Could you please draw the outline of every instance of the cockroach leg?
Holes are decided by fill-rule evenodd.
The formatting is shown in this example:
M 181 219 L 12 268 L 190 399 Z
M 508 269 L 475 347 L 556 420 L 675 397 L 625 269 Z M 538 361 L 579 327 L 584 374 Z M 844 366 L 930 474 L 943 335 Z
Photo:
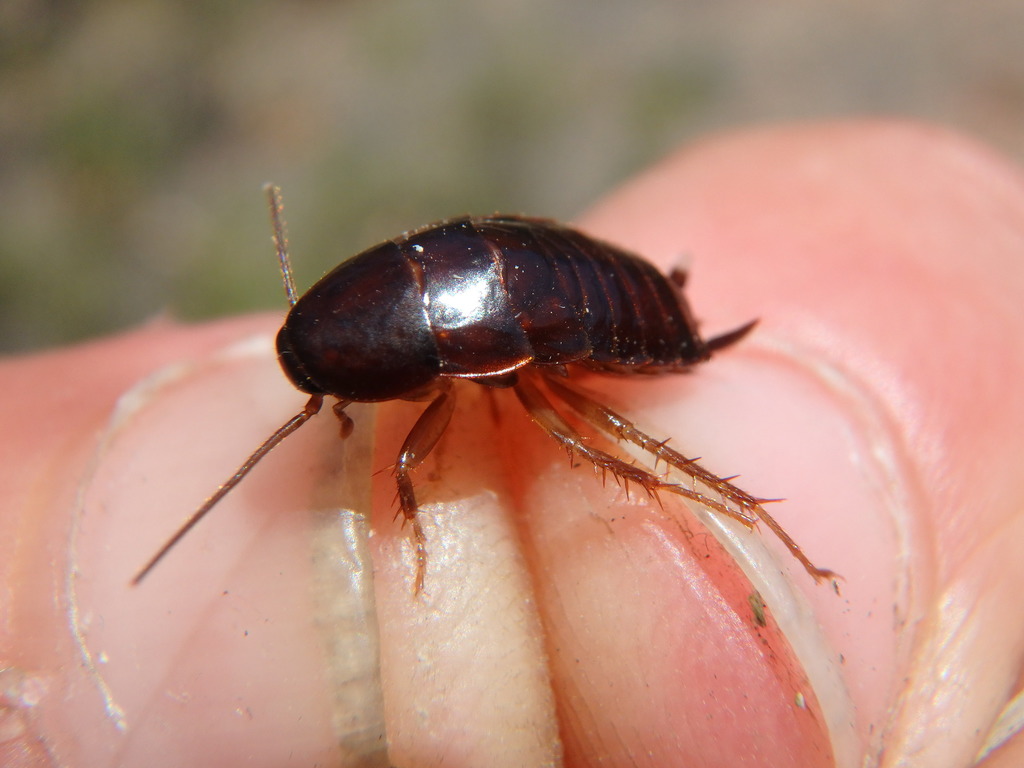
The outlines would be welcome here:
M 446 382 L 439 386 L 440 392 L 421 415 L 406 437 L 395 466 L 395 474 L 401 513 L 412 528 L 416 552 L 415 594 L 419 595 L 424 588 L 427 561 L 426 538 L 418 517 L 419 511 L 410 472 L 420 465 L 433 449 L 448 426 L 455 408 L 455 390 Z
M 629 420 L 559 379 L 546 377 L 545 382 L 552 392 L 589 423 L 617 439 L 631 442 L 654 457 L 677 469 L 740 507 L 740 513 L 730 515 L 749 525 L 757 521 L 758 516 L 753 514 L 743 514 L 742 509 L 751 509 L 766 500 L 753 497 L 703 468 L 695 458 L 688 458 L 668 446 L 667 441 L 659 441 L 641 431 Z
M 635 483 L 653 496 L 660 490 L 667 490 L 687 497 L 701 503 L 714 502 L 700 494 L 667 482 L 647 470 L 624 461 L 612 455 L 588 445 L 577 431 L 571 427 L 555 409 L 549 400 L 533 382 L 531 376 L 524 374 L 513 389 L 533 421 L 573 455 L 578 455 L 590 462 L 601 471 L 611 473 L 628 487 L 629 482 Z
M 764 509 L 763 504 L 773 500 L 753 497 L 724 479 L 717 476 L 702 467 L 694 460 L 686 457 L 638 429 L 631 421 L 567 384 L 561 378 L 545 377 L 545 383 L 558 398 L 594 427 L 614 437 L 634 444 L 658 460 L 663 461 L 721 497 L 722 502 L 709 503 L 705 496 L 695 500 L 750 527 L 759 520 L 763 521 L 816 581 L 835 579 L 837 575 L 833 571 L 815 566 L 781 525 Z M 677 493 L 682 489 L 689 492 L 680 494 L 693 499 L 694 490 L 666 483 L 661 489 Z
M 677 267 L 671 270 L 669 277 L 672 283 L 680 293 L 685 287 L 688 276 L 687 270 Z
M 340 424 L 340 435 L 341 439 L 345 439 L 350 436 L 354 428 L 354 424 L 351 418 L 344 410 L 353 402 L 349 400 L 340 400 L 331 407 Z

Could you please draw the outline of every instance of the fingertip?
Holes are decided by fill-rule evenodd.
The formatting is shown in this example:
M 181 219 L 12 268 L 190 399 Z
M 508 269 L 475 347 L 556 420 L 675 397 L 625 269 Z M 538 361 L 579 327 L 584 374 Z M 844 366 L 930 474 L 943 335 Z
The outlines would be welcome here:
M 892 514 L 843 532 L 842 495 L 821 498 L 817 509 L 845 548 L 856 547 L 877 572 L 844 566 L 842 557 L 823 561 L 848 577 L 843 593 L 843 610 L 878 618 L 855 593 L 888 580 L 904 597 L 885 588 L 874 596 L 877 605 L 891 606 L 898 621 L 885 627 L 872 620 L 850 629 L 859 649 L 888 647 L 889 664 L 870 706 L 861 706 L 858 730 L 869 751 L 881 750 L 883 733 L 890 755 L 903 750 L 947 765 L 952 753 L 934 750 L 936 743 L 953 744 L 963 761 L 975 753 L 994 716 L 991 704 L 1007 694 L 985 670 L 1019 662 L 1018 631 L 1005 632 L 1005 619 L 994 619 L 1005 585 L 1018 581 L 1015 568 L 990 568 L 1002 531 L 1015 530 L 1023 491 L 1014 467 L 1023 447 L 1024 410 L 1015 394 L 1024 378 L 1024 315 L 1018 310 L 1024 290 L 1024 185 L 1018 168 L 968 139 L 930 125 L 877 121 L 778 127 L 721 137 L 684 150 L 610 198 L 586 221 L 598 234 L 630 246 L 668 267 L 684 251 L 694 259 L 688 289 L 698 315 L 713 330 L 753 315 L 763 320 L 746 348 L 767 344 L 846 400 L 851 428 L 869 443 L 881 434 L 882 485 L 897 491 Z M 950 633 L 952 594 L 988 607 L 971 612 L 977 638 L 951 655 L 931 632 Z M 947 717 L 934 681 L 948 678 L 951 666 L 980 681 L 967 697 L 954 696 L 963 730 L 944 732 Z M 787 498 L 829 476 L 818 461 L 782 472 L 791 479 L 777 493 Z M 856 655 L 844 654 L 850 689 L 863 694 L 865 677 L 851 672 Z M 806 438 L 792 428 L 764 434 L 779 446 Z M 815 537 L 798 522 L 792 531 L 801 543 Z M 894 582 L 893 556 L 907 568 Z M 718 411 L 723 426 L 734 415 Z M 850 462 L 837 455 L 834 467 Z M 741 465 L 745 483 L 752 471 Z

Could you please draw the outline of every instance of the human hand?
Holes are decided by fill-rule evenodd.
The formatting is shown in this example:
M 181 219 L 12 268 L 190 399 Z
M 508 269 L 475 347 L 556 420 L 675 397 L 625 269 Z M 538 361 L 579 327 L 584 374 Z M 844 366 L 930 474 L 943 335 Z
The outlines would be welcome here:
M 751 558 L 743 577 L 730 555 L 669 498 L 662 508 L 577 469 L 509 400 L 469 387 L 436 456 L 417 476 L 430 555 L 426 595 L 414 597 L 412 551 L 394 513 L 389 465 L 422 404 L 394 404 L 355 411 L 356 432 L 342 444 L 331 416 L 316 418 L 275 452 L 136 589 L 127 582 L 181 520 L 270 432 L 305 402 L 277 370 L 269 341 L 281 319 L 260 317 L 187 328 L 159 324 L 109 341 L 3 363 L 0 559 L 4 586 L 2 763 L 88 765 L 343 764 L 347 750 L 374 744 L 382 718 L 396 765 L 534 765 L 564 757 L 567 764 L 732 765 L 860 765 L 864 754 L 884 765 L 970 765 L 1004 703 L 1019 691 L 1024 615 L 1015 587 L 1022 581 L 1021 407 L 1016 396 L 1024 375 L 1023 183 L 995 157 L 935 129 L 889 124 L 840 124 L 757 131 L 703 144 L 671 158 L 600 205 L 580 226 L 670 269 L 685 255 L 693 261 L 687 292 L 708 336 L 758 316 L 756 333 L 688 376 L 589 381 L 631 417 L 720 474 L 742 473 L 737 485 L 758 496 L 787 498 L 770 509 L 816 563 L 843 574 L 841 595 L 814 583 L 766 531 L 730 535 Z M 347 560 L 353 526 L 329 509 L 371 506 L 373 536 Z M 376 616 L 342 597 L 345 582 L 366 584 L 371 553 Z M 990 765 L 1016 765 L 1024 751 L 1019 738 L 993 755 Z M 756 588 L 768 605 L 763 627 L 749 600 Z M 784 574 L 758 552 L 763 542 Z M 375 686 L 377 625 L 381 678 Z

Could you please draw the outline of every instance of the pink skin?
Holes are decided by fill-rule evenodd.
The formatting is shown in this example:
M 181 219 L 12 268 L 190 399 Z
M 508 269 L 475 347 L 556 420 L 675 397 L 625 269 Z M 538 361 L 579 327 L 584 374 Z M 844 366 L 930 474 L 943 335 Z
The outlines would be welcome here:
M 110 340 L 1 364 L 0 569 L 4 586 L 0 643 L 0 765 L 346 765 L 347 721 L 373 722 L 373 687 L 341 684 L 359 676 L 340 661 L 372 639 L 373 620 L 351 623 L 327 597 L 340 593 L 336 573 L 323 564 L 339 526 L 317 508 L 373 503 L 371 551 L 378 616 L 384 719 L 395 765 L 591 765 L 862 765 L 971 766 L 1004 704 L 1020 692 L 1024 647 L 1024 514 L 1024 398 L 1024 183 L 1013 168 L 963 139 L 934 129 L 900 124 L 837 124 L 763 130 L 719 139 L 677 154 L 611 197 L 579 223 L 587 231 L 640 252 L 665 269 L 690 261 L 689 295 L 709 336 L 758 316 L 755 334 L 692 374 L 651 380 L 587 379 L 608 403 L 720 474 L 743 473 L 737 484 L 756 495 L 788 499 L 769 508 L 816 563 L 842 573 L 841 594 L 813 582 L 767 531 L 733 534 L 752 559 L 744 572 L 692 514 L 667 497 L 662 507 L 578 468 L 526 418 L 511 394 L 465 385 L 452 426 L 417 477 L 430 558 L 425 596 L 412 594 L 413 561 L 407 533 L 394 521 L 394 488 L 387 470 L 422 404 L 394 403 L 377 409 L 376 444 L 370 408 L 352 408 L 356 432 L 343 444 L 327 411 L 275 452 L 135 590 L 127 582 L 184 516 L 268 434 L 304 403 L 278 372 L 267 341 L 280 317 L 249 318 L 186 328 L 162 322 Z M 986 767 L 1024 764 L 1024 741 L 1018 736 L 990 755 Z M 763 627 L 749 601 L 754 589 L 769 595 Z

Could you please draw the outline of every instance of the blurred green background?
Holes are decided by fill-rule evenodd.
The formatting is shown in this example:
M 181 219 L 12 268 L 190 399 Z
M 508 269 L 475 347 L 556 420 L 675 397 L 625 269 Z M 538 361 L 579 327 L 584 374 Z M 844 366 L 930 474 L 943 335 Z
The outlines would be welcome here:
M 702 134 L 755 122 L 850 115 L 909 115 L 956 125 L 1018 158 L 1024 157 L 1024 5 L 1016 0 L 979 3 L 861 0 L 783 2 L 660 0 L 540 2 L 369 0 L 342 2 L 172 2 L 168 0 L 1 0 L 0 5 L 0 349 L 30 350 L 129 327 L 161 313 L 190 319 L 284 306 L 260 186 L 269 179 L 282 186 L 300 290 L 344 257 L 406 229 L 456 213 L 519 212 L 568 219 L 663 153 Z

